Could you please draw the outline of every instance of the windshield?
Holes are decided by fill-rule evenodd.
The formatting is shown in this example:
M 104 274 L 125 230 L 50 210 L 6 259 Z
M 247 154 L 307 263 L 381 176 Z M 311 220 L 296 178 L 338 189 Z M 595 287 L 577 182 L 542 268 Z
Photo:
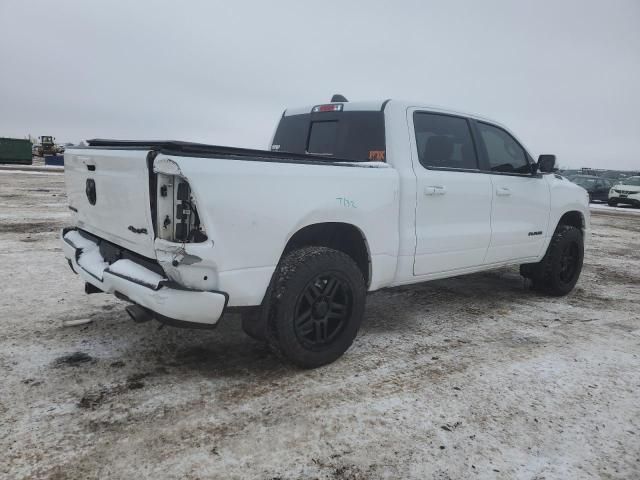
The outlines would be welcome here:
M 589 177 L 574 177 L 572 181 L 577 184 L 583 187 L 587 188 L 589 187 L 594 186 L 598 179 L 597 178 Z
M 339 111 L 335 112 L 321 112 L 284 116 L 280 121 L 271 146 L 272 151 L 306 154 L 322 155 L 329 159 L 333 158 L 357 161 L 385 161 L 386 152 L 385 141 L 384 114 L 380 111 Z
M 622 185 L 640 186 L 640 176 L 636 177 L 633 177 L 625 179 L 620 180 L 618 183 Z

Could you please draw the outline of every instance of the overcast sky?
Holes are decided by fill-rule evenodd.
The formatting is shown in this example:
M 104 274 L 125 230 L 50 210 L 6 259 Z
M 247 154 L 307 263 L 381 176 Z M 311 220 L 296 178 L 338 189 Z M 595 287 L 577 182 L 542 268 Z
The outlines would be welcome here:
M 640 169 L 640 0 L 462 1 L 257 1 L 56 1 L 0 0 L 0 136 L 53 135 L 63 142 L 98 137 L 172 139 L 265 148 L 284 107 L 321 103 L 339 91 L 351 100 L 402 98 L 480 114 L 507 124 L 534 154 L 557 153 L 560 166 Z

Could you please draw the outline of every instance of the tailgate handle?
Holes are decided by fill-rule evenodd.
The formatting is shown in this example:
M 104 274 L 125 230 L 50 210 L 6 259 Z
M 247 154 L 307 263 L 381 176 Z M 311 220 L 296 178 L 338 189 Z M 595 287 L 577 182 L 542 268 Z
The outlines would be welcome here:
M 95 181 L 90 178 L 86 180 L 85 188 L 85 192 L 88 200 L 91 205 L 95 205 L 96 203 L 97 197 Z
M 94 171 L 96 170 L 96 166 L 94 165 L 87 165 L 87 169 L 90 171 Z
M 148 232 L 146 228 L 135 228 L 134 226 L 130 225 L 128 228 L 128 230 L 134 233 L 139 234 L 147 234 Z

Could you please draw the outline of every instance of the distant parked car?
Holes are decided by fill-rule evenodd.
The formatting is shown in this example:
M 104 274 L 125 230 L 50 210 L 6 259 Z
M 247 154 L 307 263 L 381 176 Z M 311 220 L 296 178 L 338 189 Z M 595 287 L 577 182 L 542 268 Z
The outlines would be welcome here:
M 69 142 L 62 144 L 57 144 L 56 147 L 56 153 L 60 154 L 64 153 L 66 149 L 74 146 L 74 144 Z
M 609 190 L 608 204 L 611 206 L 615 206 L 619 204 L 629 204 L 640 208 L 640 176 L 632 176 L 621 180 Z
M 584 188 L 589 194 L 589 201 L 597 200 L 605 202 L 609 200 L 609 190 L 611 185 L 607 180 L 597 176 L 587 175 L 577 175 L 570 179 L 574 183 Z

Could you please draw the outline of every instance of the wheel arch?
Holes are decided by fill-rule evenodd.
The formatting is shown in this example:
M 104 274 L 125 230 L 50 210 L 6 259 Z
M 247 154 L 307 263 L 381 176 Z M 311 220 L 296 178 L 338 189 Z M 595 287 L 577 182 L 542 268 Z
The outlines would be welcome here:
M 350 223 L 342 222 L 321 222 L 307 225 L 296 231 L 289 239 L 280 258 L 292 251 L 305 246 L 322 246 L 340 251 L 351 257 L 360 269 L 368 287 L 371 281 L 371 256 L 369 246 L 365 235 L 360 228 Z
M 566 225 L 575 227 L 581 230 L 584 234 L 586 226 L 585 219 L 583 213 L 577 210 L 572 210 L 566 212 L 562 215 L 558 221 L 556 228 L 561 225 Z

